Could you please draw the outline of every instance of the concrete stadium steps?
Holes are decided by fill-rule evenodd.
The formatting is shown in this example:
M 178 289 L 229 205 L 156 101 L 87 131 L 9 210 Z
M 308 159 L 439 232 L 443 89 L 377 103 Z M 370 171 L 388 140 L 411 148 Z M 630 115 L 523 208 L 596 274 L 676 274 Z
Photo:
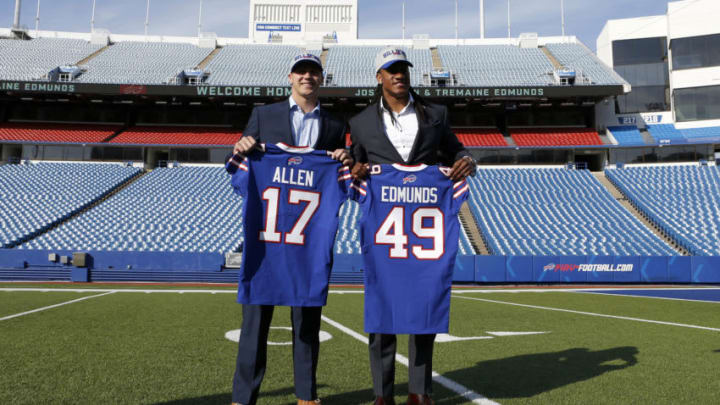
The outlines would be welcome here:
M 677 244 L 676 241 L 660 230 L 658 226 L 650 221 L 647 217 L 634 206 L 630 201 L 607 177 L 604 172 L 593 172 L 594 177 L 600 182 L 617 201 L 651 231 L 660 238 L 681 255 L 691 255 L 688 251 Z
M 467 202 L 464 202 L 462 206 L 459 214 L 461 225 L 464 229 L 472 245 L 475 254 L 484 255 L 489 255 L 490 253 L 484 238 L 481 233 L 480 228 L 477 224 Z

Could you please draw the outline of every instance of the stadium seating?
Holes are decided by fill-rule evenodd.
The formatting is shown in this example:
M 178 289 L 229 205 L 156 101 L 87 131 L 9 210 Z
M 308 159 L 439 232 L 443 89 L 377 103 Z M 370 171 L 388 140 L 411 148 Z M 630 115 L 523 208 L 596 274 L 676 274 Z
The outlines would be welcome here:
M 211 72 L 206 84 L 223 85 L 252 85 L 275 86 L 289 86 L 287 76 L 292 58 L 302 50 L 296 46 L 263 44 L 264 45 L 228 45 L 222 48 L 213 58 L 205 68 Z
M 377 85 L 375 77 L 375 66 L 374 62 L 376 54 L 384 47 L 370 46 L 334 46 L 328 50 L 325 70 L 327 74 L 332 74 L 333 78 L 332 85 L 344 87 L 352 87 L 356 86 L 373 87 Z
M 471 195 L 470 208 L 488 244 L 491 254 L 498 255 L 675 255 L 674 251 L 619 204 L 587 170 L 571 170 L 559 168 L 542 169 L 479 169 L 476 176 L 469 178 Z
M 508 146 L 508 145 L 503 136 L 496 128 L 457 128 L 453 130 L 462 144 L 467 147 L 490 147 L 495 146 L 499 147 Z
M 80 143 L 84 144 L 93 143 L 100 143 L 120 129 L 120 126 L 106 125 L 59 124 L 33 123 L 5 123 L 0 125 L 0 140 L 5 141 L 41 142 L 46 143 Z
M 155 42 L 117 42 L 91 60 L 84 67 L 88 70 L 78 77 L 76 81 L 92 83 L 145 84 L 163 84 L 174 78 L 183 70 L 194 68 L 212 51 L 206 48 L 200 48 L 190 44 Z
M 602 145 L 603 143 L 595 129 L 587 128 L 510 128 L 509 130 L 513 139 L 518 146 L 557 146 Z
M 681 131 L 677 130 L 673 124 L 657 124 L 655 125 L 647 125 L 647 128 L 651 136 L 660 143 L 671 143 L 678 142 L 683 143 L 688 142 Z
M 717 166 L 675 165 L 673 166 L 638 167 L 626 167 L 622 169 L 606 169 L 607 176 L 647 217 L 678 243 L 694 255 L 707 256 L 716 256 L 720 255 L 720 177 L 720 171 Z
M 375 77 L 375 56 L 386 47 L 380 46 L 333 46 L 328 50 L 326 65 L 326 74 L 332 74 L 333 78 L 331 85 L 343 87 L 373 87 L 377 85 Z M 406 52 L 408 59 L 414 66 L 410 69 L 411 85 L 418 87 L 424 86 L 423 75 L 428 74 L 433 70 L 431 53 L 429 49 L 419 49 L 400 47 Z
M 222 166 L 206 167 L 190 167 L 158 168 L 140 178 L 107 200 L 49 232 L 19 246 L 23 249 L 66 249 L 116 251 L 214 252 L 224 253 L 238 250 L 242 242 L 242 199 L 232 192 L 227 174 Z
M 9 164 L 0 166 L 0 247 L 10 247 L 31 237 L 66 219 L 98 199 L 111 190 L 139 173 L 139 169 L 115 164 L 89 163 L 56 163 L 43 162 L 19 165 Z
M 359 254 L 361 253 L 359 220 L 361 216 L 360 206 L 356 201 L 348 200 L 342 205 L 338 214 L 339 218 L 338 230 L 337 231 L 334 252 L 337 254 Z M 461 225 L 460 229 L 458 255 L 472 255 L 476 254 L 471 244 L 467 235 Z
M 41 80 L 53 69 L 62 65 L 74 65 L 102 47 L 98 45 L 93 45 L 84 40 L 39 38 L 30 40 L 0 39 L 0 75 L 2 80 L 22 80 L 26 81 Z
M 618 142 L 618 145 L 626 146 L 641 145 L 647 145 L 642 136 L 642 135 L 636 126 L 632 125 L 633 126 L 617 126 L 607 127 L 608 130 Z
M 551 44 L 544 45 L 562 65 L 575 70 L 577 75 L 579 73 L 589 78 L 591 82 L 586 84 L 600 85 L 621 85 L 626 83 L 615 71 L 607 66 L 601 61 L 587 48 L 581 44 L 561 43 Z M 585 84 L 576 80 L 575 85 Z
M 699 128 L 691 128 L 681 129 L 680 131 L 687 140 L 692 142 L 695 141 L 711 141 L 716 142 L 720 141 L 720 127 L 701 127 Z
M 550 85 L 554 83 L 553 72 L 555 68 L 540 48 L 521 48 L 516 46 L 506 45 L 461 46 L 441 45 L 437 48 L 445 69 L 455 74 L 460 85 L 467 86 L 539 86 Z
M 233 145 L 243 135 L 239 132 L 234 132 L 227 128 L 171 127 L 141 126 L 137 126 L 124 131 L 114 138 L 109 141 L 109 143 L 117 144 L 172 145 Z

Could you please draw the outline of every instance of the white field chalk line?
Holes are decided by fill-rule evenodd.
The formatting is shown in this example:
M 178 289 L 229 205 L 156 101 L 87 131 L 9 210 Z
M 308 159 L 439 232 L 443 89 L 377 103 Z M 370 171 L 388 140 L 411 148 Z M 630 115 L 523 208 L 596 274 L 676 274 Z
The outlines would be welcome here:
M 492 303 L 502 304 L 522 307 L 562 312 L 584 315 L 609 318 L 656 324 L 681 327 L 696 329 L 707 330 L 716 332 L 720 332 L 720 328 L 714 328 L 695 325 L 668 322 L 621 316 L 571 310 L 559 308 L 547 307 L 493 300 L 472 297 L 458 296 L 454 296 L 456 298 L 480 301 Z
M 588 293 L 598 295 L 604 295 L 624 297 L 639 298 L 656 299 L 676 301 L 691 302 L 698 302 L 716 304 L 720 304 L 720 301 L 702 300 L 693 299 L 685 298 L 663 297 L 657 296 L 651 296 L 628 294 L 623 294 L 614 292 L 612 293 L 604 293 L 604 294 L 593 291 L 576 291 L 579 293 Z
M 490 405 L 499 405 L 499 403 L 493 401 L 477 393 L 462 385 L 442 376 L 433 370 L 432 375 L 433 380 L 467 399 L 475 404 Z M 361 334 L 331 319 L 324 315 L 321 315 L 322 320 L 343 332 L 367 345 L 368 343 L 368 338 Z M 396 353 L 396 361 L 409 368 L 409 359 L 406 357 Z
M 139 292 L 146 293 L 211 293 L 215 294 L 220 293 L 235 294 L 238 292 L 234 289 L 224 289 L 220 290 L 208 289 L 136 289 L 134 288 L 122 289 L 80 288 L 0 288 L 0 291 L 14 292 L 12 291 L 47 292 L 127 292 L 135 293 Z M 636 290 L 637 288 L 629 289 L 608 287 L 610 288 L 551 288 L 533 289 L 529 288 L 517 289 L 453 289 L 452 294 L 479 293 L 511 293 L 534 292 L 580 292 L 595 291 L 618 290 Z M 650 287 L 642 289 L 665 290 L 685 290 L 689 289 L 720 290 L 720 287 L 654 288 Z M 364 294 L 363 289 L 359 288 L 351 290 L 329 290 L 329 294 Z
M 34 313 L 54 308 L 70 304 L 89 299 L 104 296 L 115 292 L 111 291 L 106 293 L 90 296 L 88 296 L 68 301 L 48 306 L 28 311 L 0 318 L 0 321 L 2 321 Z

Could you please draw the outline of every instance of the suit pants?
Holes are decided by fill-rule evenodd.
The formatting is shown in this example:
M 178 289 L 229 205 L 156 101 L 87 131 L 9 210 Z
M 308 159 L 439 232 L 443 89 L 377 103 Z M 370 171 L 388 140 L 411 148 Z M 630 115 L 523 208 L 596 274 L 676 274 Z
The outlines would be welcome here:
M 243 304 L 243 317 L 236 364 L 236 368 L 233 380 L 232 402 L 237 402 L 246 405 L 252 405 L 256 403 L 261 384 L 266 370 L 267 354 L 267 340 L 274 309 L 273 305 L 247 305 Z M 317 400 L 316 372 L 319 350 L 319 335 L 322 307 L 291 307 L 291 312 L 293 352 L 293 365 L 295 392 L 297 398 L 305 400 Z
M 390 334 L 378 334 L 370 333 L 369 338 L 369 347 L 370 363 L 374 395 L 389 398 L 394 395 L 395 358 L 397 342 L 396 335 Z M 409 335 L 409 377 L 408 392 L 416 394 L 432 394 L 432 359 L 435 334 L 424 334 L 422 335 Z

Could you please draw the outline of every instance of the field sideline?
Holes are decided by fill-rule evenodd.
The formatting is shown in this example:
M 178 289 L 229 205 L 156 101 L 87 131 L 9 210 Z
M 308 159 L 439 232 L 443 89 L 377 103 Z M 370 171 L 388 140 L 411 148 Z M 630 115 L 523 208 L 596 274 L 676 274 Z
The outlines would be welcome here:
M 453 290 L 450 335 L 439 335 L 434 358 L 436 403 L 441 404 L 484 403 L 718 403 L 720 399 L 720 288 L 655 288 L 646 293 L 647 286 L 626 289 L 615 286 L 608 288 L 459 288 Z M 79 284 L 1 283 L 0 288 L 0 365 L 0 403 L 56 403 L 229 404 L 236 344 L 225 337 L 240 327 L 240 306 L 234 303 L 233 286 L 138 284 Z M 321 358 L 318 372 L 319 392 L 324 404 L 361 404 L 372 402 L 363 320 L 362 289 L 335 286 L 323 312 Z M 277 307 L 270 336 L 269 363 L 259 404 L 294 404 L 289 336 L 289 311 Z M 407 393 L 406 337 L 400 337 L 396 381 L 396 400 L 402 404 Z M 666 295 L 687 296 L 697 289 L 704 299 L 696 301 Z

